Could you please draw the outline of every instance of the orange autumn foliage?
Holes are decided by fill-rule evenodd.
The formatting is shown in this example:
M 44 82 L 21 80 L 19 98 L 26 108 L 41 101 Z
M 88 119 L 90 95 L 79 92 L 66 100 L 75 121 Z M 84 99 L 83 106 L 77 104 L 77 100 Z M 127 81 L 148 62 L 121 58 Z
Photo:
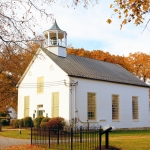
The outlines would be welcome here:
M 29 50 L 17 49 L 14 48 L 16 47 L 5 47 L 5 49 L 3 49 L 3 55 L 0 55 L 0 65 L 1 63 L 0 70 L 0 103 L 1 103 L 0 107 L 0 111 L 7 111 L 6 108 L 6 106 L 11 106 L 16 109 L 17 109 L 17 100 L 18 98 L 17 94 L 18 92 L 16 86 L 20 78 L 24 72 L 39 46 L 39 45 L 35 43 L 31 43 L 29 46 L 30 48 Z

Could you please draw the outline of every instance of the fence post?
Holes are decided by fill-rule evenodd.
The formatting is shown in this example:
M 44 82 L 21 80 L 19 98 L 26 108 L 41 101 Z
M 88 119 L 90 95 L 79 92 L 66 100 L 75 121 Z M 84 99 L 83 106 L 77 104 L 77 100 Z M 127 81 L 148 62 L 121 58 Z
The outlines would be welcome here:
M 109 146 L 109 140 L 108 142 L 109 136 L 109 132 L 106 132 L 105 135 L 105 148 L 107 149 Z
M 57 131 L 58 131 L 57 134 L 58 132 L 57 137 L 57 143 L 59 146 L 59 127 Z
M 73 150 L 73 128 L 71 128 L 71 150 Z
M 31 127 L 31 146 L 32 144 L 32 125 Z
M 89 131 L 89 122 L 87 122 L 87 123 L 88 133 Z
M 48 129 L 48 133 L 49 143 L 49 150 L 50 148 L 50 126 Z
M 80 128 L 80 143 L 82 143 L 82 125 Z
M 101 143 L 102 137 L 101 139 L 102 134 L 101 136 L 101 131 L 102 129 L 100 125 L 99 132 L 99 150 L 101 150 Z

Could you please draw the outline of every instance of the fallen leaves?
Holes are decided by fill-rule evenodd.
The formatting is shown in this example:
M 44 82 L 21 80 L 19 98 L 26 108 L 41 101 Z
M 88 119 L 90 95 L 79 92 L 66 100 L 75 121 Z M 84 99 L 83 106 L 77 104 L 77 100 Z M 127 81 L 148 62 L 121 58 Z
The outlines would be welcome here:
M 28 149 L 33 150 L 46 150 L 46 148 L 43 148 L 39 146 L 35 145 L 25 144 L 27 145 L 18 145 L 14 146 L 10 146 L 5 150 L 30 150 Z

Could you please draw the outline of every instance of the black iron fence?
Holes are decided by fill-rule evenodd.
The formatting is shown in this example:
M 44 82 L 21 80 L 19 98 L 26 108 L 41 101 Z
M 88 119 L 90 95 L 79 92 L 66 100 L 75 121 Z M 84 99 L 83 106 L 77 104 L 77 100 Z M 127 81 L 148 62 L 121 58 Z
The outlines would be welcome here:
M 51 149 L 55 149 L 60 150 L 58 149 L 65 150 L 101 150 L 102 136 L 104 133 L 105 135 L 105 147 L 108 148 L 109 146 L 109 132 L 112 128 L 111 127 L 104 131 L 100 128 L 102 127 L 96 128 L 98 127 L 79 127 L 73 128 L 69 127 L 64 129 L 65 130 L 53 129 L 49 129 L 51 128 L 45 129 L 31 127 L 31 144 L 41 145 L 42 146 Z

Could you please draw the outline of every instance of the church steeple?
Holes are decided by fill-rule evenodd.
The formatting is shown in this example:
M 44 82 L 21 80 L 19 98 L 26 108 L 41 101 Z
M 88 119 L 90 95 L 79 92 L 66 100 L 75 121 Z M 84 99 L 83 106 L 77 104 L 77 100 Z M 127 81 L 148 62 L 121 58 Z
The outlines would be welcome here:
M 57 55 L 62 57 L 66 57 L 67 53 L 66 51 L 67 43 L 67 35 L 66 31 L 61 30 L 57 24 L 56 19 L 54 23 L 52 26 L 49 30 L 44 31 L 44 35 L 47 41 L 46 44 L 45 48 L 46 48 L 53 53 Z
M 49 30 L 61 30 L 62 31 L 57 24 L 56 19 L 53 25 Z

